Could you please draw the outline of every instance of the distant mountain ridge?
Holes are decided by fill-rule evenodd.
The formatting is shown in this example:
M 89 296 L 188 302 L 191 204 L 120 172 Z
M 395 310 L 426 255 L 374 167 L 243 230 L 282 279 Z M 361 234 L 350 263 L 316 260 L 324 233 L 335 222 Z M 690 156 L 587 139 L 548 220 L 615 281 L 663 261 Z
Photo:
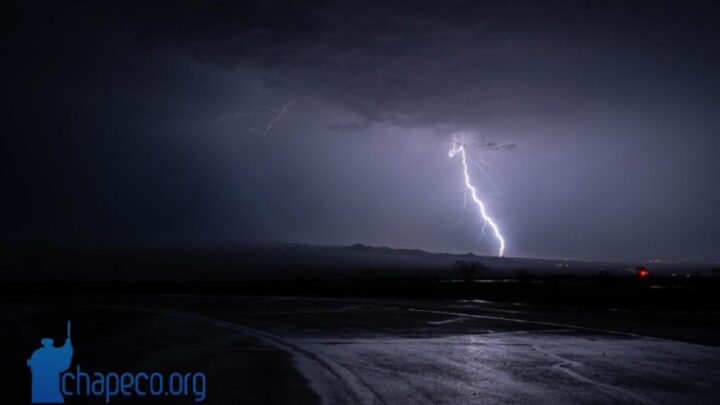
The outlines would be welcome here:
M 531 275 L 564 275 L 593 276 L 601 274 L 612 275 L 629 275 L 637 265 L 646 265 L 654 274 L 679 275 L 711 275 L 713 264 L 614 263 L 593 261 L 541 259 L 481 256 L 470 253 L 460 254 L 427 252 L 419 249 L 400 249 L 357 244 L 346 246 L 330 246 L 287 243 L 267 243 L 234 247 L 200 248 L 134 248 L 110 249 L 52 248 L 1 252 L 0 257 L 0 274 L 3 280 L 25 281 L 38 280 L 63 281 L 224 281 L 273 280 L 307 278 L 338 279 L 366 277 L 430 277 L 451 278 L 458 269 L 469 266 L 481 270 L 482 276 L 492 278 L 513 277 L 518 274 Z

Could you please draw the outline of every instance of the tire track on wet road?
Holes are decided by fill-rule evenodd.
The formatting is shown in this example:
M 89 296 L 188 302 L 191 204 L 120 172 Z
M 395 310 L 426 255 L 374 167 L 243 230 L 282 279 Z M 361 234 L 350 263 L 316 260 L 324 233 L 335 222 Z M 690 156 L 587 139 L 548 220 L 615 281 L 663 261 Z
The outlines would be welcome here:
M 378 395 L 357 376 L 336 362 L 321 354 L 310 350 L 290 340 L 265 331 L 243 325 L 190 312 L 120 306 L 101 306 L 107 308 L 145 312 L 197 322 L 242 333 L 255 338 L 267 344 L 290 354 L 295 361 L 298 371 L 309 381 L 311 386 L 320 396 L 324 404 L 359 404 L 366 405 L 385 404 Z

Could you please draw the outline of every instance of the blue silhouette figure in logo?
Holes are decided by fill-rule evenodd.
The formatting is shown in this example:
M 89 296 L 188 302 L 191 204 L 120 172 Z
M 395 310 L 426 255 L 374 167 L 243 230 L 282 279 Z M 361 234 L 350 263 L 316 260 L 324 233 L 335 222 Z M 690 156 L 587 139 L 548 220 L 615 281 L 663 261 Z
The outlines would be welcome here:
M 70 321 L 67 322 L 67 337 L 63 347 L 54 347 L 54 340 L 50 338 L 45 338 L 41 339 L 42 347 L 34 351 L 30 359 L 27 360 L 27 365 L 31 368 L 32 378 L 32 403 L 64 403 L 64 398 L 61 394 L 60 389 L 60 373 L 68 369 L 71 363 L 73 352 L 70 335 Z

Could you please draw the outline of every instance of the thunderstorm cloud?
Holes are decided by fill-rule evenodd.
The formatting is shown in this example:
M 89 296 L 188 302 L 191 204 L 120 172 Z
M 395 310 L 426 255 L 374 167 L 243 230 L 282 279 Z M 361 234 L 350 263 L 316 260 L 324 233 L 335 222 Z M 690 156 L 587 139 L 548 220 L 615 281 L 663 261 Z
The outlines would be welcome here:
M 720 150 L 720 39 L 718 6 L 692 2 L 446 1 L 393 2 L 257 1 L 152 2 L 9 2 L 2 6 L 4 63 L 3 86 L 3 240 L 11 244 L 36 239 L 73 244 L 114 244 L 232 245 L 250 242 L 283 241 L 329 244 L 360 243 L 459 252 L 493 253 L 492 242 L 478 235 L 479 218 L 468 215 L 454 227 L 463 193 L 458 163 L 446 157 L 454 133 L 463 132 L 467 148 L 489 164 L 484 167 L 502 193 L 495 196 L 481 173 L 475 173 L 480 192 L 487 192 L 489 210 L 507 235 L 507 255 L 617 259 L 679 258 L 717 260 L 720 232 L 717 154 Z M 293 99 L 297 101 L 266 131 L 276 112 Z

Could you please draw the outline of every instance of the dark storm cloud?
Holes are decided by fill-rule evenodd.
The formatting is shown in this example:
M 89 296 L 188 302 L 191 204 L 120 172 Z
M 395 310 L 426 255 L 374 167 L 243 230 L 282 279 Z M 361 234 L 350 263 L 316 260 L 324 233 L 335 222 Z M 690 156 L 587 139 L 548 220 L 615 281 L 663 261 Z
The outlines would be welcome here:
M 148 46 L 177 45 L 190 48 L 198 60 L 225 66 L 250 66 L 262 70 L 265 77 L 277 86 L 283 85 L 295 91 L 317 93 L 335 102 L 340 102 L 372 121 L 388 120 L 404 125 L 457 121 L 466 115 L 487 114 L 485 105 L 493 103 L 493 94 L 500 91 L 493 81 L 504 70 L 503 63 L 511 63 L 511 55 L 499 55 L 495 41 L 505 41 L 509 33 L 496 34 L 490 25 L 494 14 L 503 12 L 495 7 L 470 7 L 466 4 L 419 3 L 405 6 L 371 2 L 358 5 L 312 3 L 291 5 L 268 3 L 252 4 L 218 3 L 216 8 L 199 12 L 193 7 L 161 7 L 157 15 L 141 11 L 138 43 Z M 476 44 L 470 51 L 466 48 L 468 43 Z
M 447 159 L 447 150 L 456 130 L 490 164 L 485 168 L 501 192 L 489 194 L 488 207 L 507 233 L 510 255 L 620 259 L 658 256 L 717 259 L 720 225 L 717 153 L 720 149 L 720 38 L 717 5 L 685 2 L 531 2 L 527 1 L 335 2 L 174 1 L 170 2 L 4 2 L 0 13 L 3 60 L 2 90 L 2 241 L 41 237 L 65 243 L 147 243 L 230 244 L 252 240 L 281 240 L 322 243 L 360 243 L 452 251 L 494 253 L 493 242 L 478 238 L 479 222 L 468 211 L 462 224 L 454 226 L 463 193 L 456 160 Z M 254 132 L 291 100 L 298 100 L 267 136 Z M 473 172 L 481 190 L 493 190 L 481 174 Z M 238 113 L 263 110 L 247 118 Z
M 492 141 L 488 141 L 484 140 L 479 142 L 473 142 L 469 144 L 465 144 L 468 146 L 476 149 L 480 151 L 510 151 L 516 149 L 517 145 L 511 143 L 507 144 L 499 144 Z
M 562 115 L 583 97 L 589 100 L 610 96 L 656 94 L 700 80 L 712 80 L 716 87 L 720 53 L 715 18 L 719 7 L 657 2 L 457 2 L 363 2 L 358 4 L 315 2 L 232 2 L 156 3 L 154 9 L 129 10 L 138 25 L 137 41 L 148 48 L 175 45 L 191 49 L 198 60 L 229 67 L 250 66 L 260 70 L 272 87 L 284 86 L 293 91 L 315 93 L 342 104 L 373 121 L 387 121 L 406 126 L 442 124 L 457 127 L 477 125 L 503 113 L 533 108 L 539 114 Z

